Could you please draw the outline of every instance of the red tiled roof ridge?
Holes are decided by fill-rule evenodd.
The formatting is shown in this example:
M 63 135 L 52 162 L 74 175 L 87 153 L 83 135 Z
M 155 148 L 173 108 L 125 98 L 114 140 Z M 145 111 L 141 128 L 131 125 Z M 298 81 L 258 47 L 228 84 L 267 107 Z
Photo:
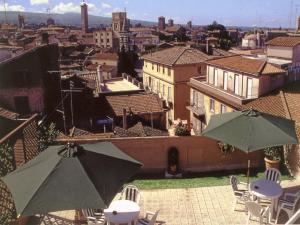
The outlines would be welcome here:
M 291 119 L 291 114 L 287 103 L 287 99 L 286 98 L 283 90 L 280 90 L 279 95 L 283 104 L 284 110 L 286 114 L 286 118 Z

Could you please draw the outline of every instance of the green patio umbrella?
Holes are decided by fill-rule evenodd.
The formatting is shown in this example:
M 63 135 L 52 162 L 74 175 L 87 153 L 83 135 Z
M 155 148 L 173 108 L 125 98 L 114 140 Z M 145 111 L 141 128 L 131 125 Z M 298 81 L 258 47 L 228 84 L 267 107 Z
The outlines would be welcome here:
M 264 113 L 251 109 L 249 110 L 239 111 L 228 113 L 220 114 L 212 116 L 207 128 L 203 131 L 202 135 L 231 145 L 239 149 L 248 153 L 268 147 L 277 146 L 288 144 L 296 144 L 298 143 L 295 131 L 295 124 L 293 121 L 283 118 Z M 250 161 L 248 161 L 248 169 L 250 165 Z
M 25 216 L 63 210 L 94 208 L 106 208 L 112 200 L 121 187 L 142 165 L 137 161 L 121 151 L 114 145 L 108 142 L 99 142 L 101 143 L 79 145 L 73 144 L 69 144 L 66 146 L 52 146 L 41 153 L 35 158 L 13 172 L 2 178 L 11 192 L 14 200 L 18 216 Z

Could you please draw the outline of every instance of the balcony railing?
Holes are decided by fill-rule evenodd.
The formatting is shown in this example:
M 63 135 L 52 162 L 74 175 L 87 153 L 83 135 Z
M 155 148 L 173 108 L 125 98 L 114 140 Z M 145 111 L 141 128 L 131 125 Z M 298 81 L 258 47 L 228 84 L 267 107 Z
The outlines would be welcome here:
M 239 96 L 228 90 L 222 90 L 222 89 L 209 84 L 201 79 L 195 78 L 191 78 L 190 81 L 189 85 L 194 88 L 198 90 L 202 93 L 212 97 L 220 100 L 227 103 L 237 107 L 251 100 L 256 97 L 253 96 L 253 98 L 245 98 L 241 96 Z

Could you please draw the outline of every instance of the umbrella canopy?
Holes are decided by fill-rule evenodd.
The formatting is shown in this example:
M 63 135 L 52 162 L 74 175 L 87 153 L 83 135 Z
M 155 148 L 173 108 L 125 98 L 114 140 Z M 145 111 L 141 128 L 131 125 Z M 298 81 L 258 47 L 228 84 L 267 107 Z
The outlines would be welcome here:
M 35 158 L 16 170 L 4 177 L 3 180 L 11 191 L 16 207 L 18 215 L 31 215 L 63 210 L 75 209 L 98 208 L 106 208 L 124 183 L 143 165 L 124 153 L 111 143 L 107 142 L 99 142 L 101 143 L 79 145 L 55 146 L 50 147 L 44 151 Z
M 243 151 L 250 152 L 262 149 L 267 147 L 278 146 L 288 144 L 296 144 L 298 143 L 295 131 L 295 125 L 293 121 L 283 118 L 264 113 L 251 109 L 252 110 L 239 111 L 221 114 L 212 116 L 210 121 L 207 127 L 204 131 L 202 135 L 210 138 L 215 139 L 234 146 Z

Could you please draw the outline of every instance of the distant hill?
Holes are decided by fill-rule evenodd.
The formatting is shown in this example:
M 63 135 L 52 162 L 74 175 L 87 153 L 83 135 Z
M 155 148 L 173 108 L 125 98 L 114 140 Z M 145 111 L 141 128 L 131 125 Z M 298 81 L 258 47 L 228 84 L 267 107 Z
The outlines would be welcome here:
M 80 26 L 81 22 L 81 18 L 79 13 L 67 13 L 63 14 L 51 14 L 51 18 L 53 18 L 58 25 L 65 25 Z M 46 23 L 47 20 L 49 16 L 45 13 L 25 12 L 21 12 L 21 14 L 25 16 L 25 23 L 30 24 L 35 24 Z M 89 26 L 92 27 L 97 27 L 101 24 L 105 26 L 107 26 L 111 24 L 111 18 L 109 17 L 105 17 L 99 16 L 89 15 Z M 20 12 L 10 11 L 8 12 L 7 13 L 7 19 L 9 23 L 12 23 L 17 24 L 18 22 L 18 14 L 20 14 Z M 136 25 L 134 24 L 140 23 L 146 26 L 150 25 L 154 25 L 156 23 L 152 22 L 135 20 L 130 20 L 131 24 Z M 0 11 L 0 23 L 5 21 L 5 16 L 4 11 Z

